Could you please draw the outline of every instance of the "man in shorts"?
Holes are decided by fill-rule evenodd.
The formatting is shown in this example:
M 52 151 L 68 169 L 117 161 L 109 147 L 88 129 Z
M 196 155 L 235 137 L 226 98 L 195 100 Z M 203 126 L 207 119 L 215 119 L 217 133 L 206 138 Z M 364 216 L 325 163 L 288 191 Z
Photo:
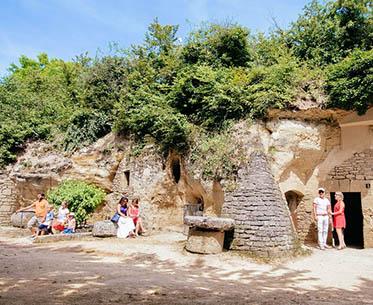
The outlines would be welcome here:
M 325 248 L 331 248 L 326 243 L 327 239 L 329 224 L 329 216 L 331 212 L 331 205 L 329 200 L 325 196 L 325 188 L 319 188 L 318 191 L 319 196 L 314 199 L 313 206 L 313 210 L 315 219 L 317 223 L 318 233 L 318 243 L 321 250 L 325 250 Z
M 45 198 L 45 194 L 43 193 L 39 193 L 37 198 L 39 199 L 30 205 L 24 208 L 17 210 L 17 212 L 33 209 L 35 210 L 35 214 L 29 221 L 27 225 L 27 228 L 31 230 L 31 233 L 35 236 L 37 227 L 44 222 L 47 214 L 49 204 Z

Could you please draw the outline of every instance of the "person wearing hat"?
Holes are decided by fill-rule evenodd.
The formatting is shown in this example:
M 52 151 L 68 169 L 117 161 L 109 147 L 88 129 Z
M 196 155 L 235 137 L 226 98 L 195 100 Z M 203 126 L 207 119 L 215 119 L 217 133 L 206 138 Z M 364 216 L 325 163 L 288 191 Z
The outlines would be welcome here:
M 331 247 L 326 244 L 327 239 L 329 224 L 329 216 L 331 213 L 331 205 L 329 200 L 325 196 L 325 188 L 319 188 L 318 191 L 319 196 L 314 199 L 313 206 L 313 210 L 315 219 L 317 223 L 318 235 L 318 243 L 321 250 L 323 250 Z
M 75 214 L 72 212 L 71 211 L 68 215 L 67 221 L 67 225 L 63 232 L 65 234 L 71 234 L 75 232 L 76 225 Z

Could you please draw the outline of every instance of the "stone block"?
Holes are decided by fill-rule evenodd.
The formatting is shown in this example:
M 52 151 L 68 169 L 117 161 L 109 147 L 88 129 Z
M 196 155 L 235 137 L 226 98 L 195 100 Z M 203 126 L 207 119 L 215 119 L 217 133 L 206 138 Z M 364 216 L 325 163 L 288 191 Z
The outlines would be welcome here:
M 93 227 L 92 234 L 93 236 L 98 237 L 112 237 L 116 236 L 117 232 L 117 225 L 113 223 L 113 222 L 109 220 L 104 220 L 106 221 L 100 221 L 95 223 Z
M 224 232 L 218 231 L 201 231 L 197 229 L 190 229 L 189 231 L 188 240 L 186 245 L 186 249 L 190 252 L 204 254 L 214 254 L 222 252 L 224 243 Z
M 11 217 L 11 224 L 16 227 L 26 228 L 24 227 L 26 227 L 29 220 L 34 216 L 34 212 L 26 211 L 22 211 L 24 212 L 17 212 L 12 214 Z
M 39 236 L 33 240 L 33 243 L 47 243 L 63 241 L 78 240 L 85 240 L 90 239 L 92 238 L 92 234 L 91 232 L 87 232 L 85 233 L 80 233 L 66 234 L 60 233 L 62 234 L 47 235 Z
M 184 224 L 189 225 L 187 226 L 201 228 L 211 230 L 218 230 L 222 231 L 231 230 L 234 226 L 234 220 L 229 218 L 210 217 L 200 216 L 185 216 L 184 219 Z

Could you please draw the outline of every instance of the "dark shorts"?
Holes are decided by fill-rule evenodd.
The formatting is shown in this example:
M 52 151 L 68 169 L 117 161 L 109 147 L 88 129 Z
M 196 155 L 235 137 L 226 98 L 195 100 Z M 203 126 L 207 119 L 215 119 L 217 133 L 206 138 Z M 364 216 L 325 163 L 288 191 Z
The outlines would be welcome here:
M 44 224 L 41 224 L 37 227 L 41 230 L 47 230 L 48 229 L 48 225 Z

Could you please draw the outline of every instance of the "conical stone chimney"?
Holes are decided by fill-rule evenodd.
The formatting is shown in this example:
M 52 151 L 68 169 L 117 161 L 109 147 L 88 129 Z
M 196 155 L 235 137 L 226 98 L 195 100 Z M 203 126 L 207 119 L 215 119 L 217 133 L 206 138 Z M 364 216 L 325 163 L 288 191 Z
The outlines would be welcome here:
M 251 155 L 251 160 L 248 169 L 243 169 L 239 171 L 238 183 L 239 187 L 234 191 L 227 194 L 222 211 L 222 217 L 229 217 L 235 220 L 234 238 L 230 249 L 242 250 L 261 257 L 288 256 L 292 254 L 295 248 L 296 241 L 296 237 L 291 220 L 289 211 L 278 186 L 271 172 L 266 158 L 264 153 L 255 151 Z

